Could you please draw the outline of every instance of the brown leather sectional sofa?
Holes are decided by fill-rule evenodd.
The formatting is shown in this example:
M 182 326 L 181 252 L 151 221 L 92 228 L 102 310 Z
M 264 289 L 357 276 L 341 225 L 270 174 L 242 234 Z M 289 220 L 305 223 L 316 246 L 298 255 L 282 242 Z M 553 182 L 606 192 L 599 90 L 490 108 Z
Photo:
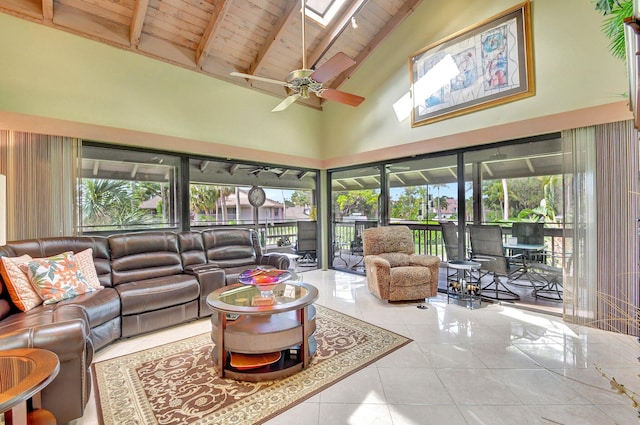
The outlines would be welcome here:
M 53 413 L 61 424 L 82 416 L 91 391 L 91 364 L 94 352 L 121 338 L 126 338 L 204 317 L 212 314 L 206 305 L 206 296 L 214 290 L 237 280 L 237 276 L 241 271 L 261 265 L 281 269 L 289 268 L 289 257 L 279 254 L 263 254 L 255 231 L 248 229 L 217 228 L 208 230 L 176 233 L 167 231 L 120 234 L 104 237 L 60 237 L 9 242 L 0 248 L 0 256 L 14 257 L 27 254 L 34 258 L 48 257 L 68 251 L 79 252 L 92 247 L 95 267 L 102 289 L 53 304 L 38 306 L 26 312 L 19 311 L 12 302 L 0 275 L 0 349 L 32 347 L 51 350 L 59 356 L 60 372 L 53 382 L 42 391 L 42 406 Z

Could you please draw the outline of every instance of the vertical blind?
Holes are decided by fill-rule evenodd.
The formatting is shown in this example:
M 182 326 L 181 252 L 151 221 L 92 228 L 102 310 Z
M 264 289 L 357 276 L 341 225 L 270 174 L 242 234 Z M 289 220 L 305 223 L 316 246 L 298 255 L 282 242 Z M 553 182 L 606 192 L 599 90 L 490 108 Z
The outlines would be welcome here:
M 639 278 L 638 269 L 639 252 L 638 247 L 638 224 L 640 199 L 638 134 L 631 121 L 595 126 L 596 174 L 596 190 L 598 194 L 597 211 L 598 218 L 597 231 L 597 286 L 596 290 L 597 302 L 597 327 L 633 335 L 638 335 Z
M 0 173 L 7 176 L 7 240 L 15 240 L 56 236 L 70 236 L 76 234 L 77 212 L 77 189 L 78 179 L 81 175 L 81 139 L 27 133 L 0 129 Z
M 596 255 L 596 204 L 595 179 L 595 132 L 593 127 L 564 131 L 563 134 L 564 210 L 565 214 L 564 247 L 563 306 L 565 319 L 574 323 L 587 324 L 594 321 L 595 308 L 596 264 L 593 260 Z
M 639 186 L 639 162 L 638 135 L 631 121 L 626 121 L 567 131 L 563 132 L 564 155 L 566 228 L 565 236 L 568 259 L 564 272 L 564 315 L 566 320 L 599 328 L 638 336 L 640 295 L 638 262 L 640 252 L 638 248 Z

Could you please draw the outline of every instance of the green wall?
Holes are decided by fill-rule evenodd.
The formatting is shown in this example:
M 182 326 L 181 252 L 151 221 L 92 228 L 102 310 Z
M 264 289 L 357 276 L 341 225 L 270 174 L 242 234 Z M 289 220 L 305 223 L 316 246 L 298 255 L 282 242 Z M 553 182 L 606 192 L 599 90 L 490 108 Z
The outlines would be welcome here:
M 318 160 L 346 157 L 352 162 L 362 161 L 359 154 L 515 122 L 525 122 L 536 118 L 599 105 L 620 103 L 627 88 L 625 64 L 608 53 L 608 42 L 599 30 L 602 20 L 590 0 L 532 0 L 532 13 L 536 95 L 530 98 L 417 128 L 411 128 L 410 119 L 398 123 L 391 105 L 409 90 L 408 57 L 420 48 L 499 13 L 519 3 L 512 0 L 458 0 L 436 1 L 424 0 L 416 10 L 360 67 L 342 89 L 365 96 L 366 100 L 358 109 L 328 101 L 323 112 L 295 104 L 282 114 L 269 112 L 279 99 L 211 78 L 201 74 L 0 13 L 0 112 L 4 111 L 170 136 L 191 140 L 274 152 Z M 423 151 L 442 150 L 442 144 L 432 149 L 426 142 Z M 495 141 L 489 136 L 480 143 Z
M 194 140 L 279 152 L 313 158 L 320 157 L 320 136 L 321 112 L 307 107 L 290 108 L 285 114 L 270 113 L 271 109 L 280 102 L 278 98 L 253 91 L 176 66 L 89 40 L 75 35 L 0 13 L 0 111 L 5 111 L 165 135 Z
M 349 109 L 331 104 L 323 111 L 323 125 L 325 145 L 323 153 L 325 158 L 336 158 L 359 153 L 471 131 L 604 104 L 626 101 L 627 83 L 625 63 L 612 57 L 608 51 L 608 41 L 601 33 L 602 16 L 595 11 L 592 0 L 531 0 L 536 96 L 459 117 L 411 129 L 411 118 L 398 122 L 391 105 L 409 91 L 408 57 L 415 52 L 456 32 L 496 15 L 521 2 L 510 0 L 461 0 L 429 1 L 425 0 L 397 31 L 386 40 L 342 88 L 347 91 L 366 96 L 366 101 L 358 108 Z M 424 152 L 430 152 L 429 143 L 424 143 Z M 486 142 L 498 141 L 488 137 Z

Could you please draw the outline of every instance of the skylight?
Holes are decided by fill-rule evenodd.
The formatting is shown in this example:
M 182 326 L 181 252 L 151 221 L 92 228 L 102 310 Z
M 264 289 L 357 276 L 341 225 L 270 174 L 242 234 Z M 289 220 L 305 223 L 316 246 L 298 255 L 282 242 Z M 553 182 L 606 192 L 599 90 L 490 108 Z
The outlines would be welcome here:
M 306 0 L 306 16 L 325 26 L 329 24 L 346 0 Z

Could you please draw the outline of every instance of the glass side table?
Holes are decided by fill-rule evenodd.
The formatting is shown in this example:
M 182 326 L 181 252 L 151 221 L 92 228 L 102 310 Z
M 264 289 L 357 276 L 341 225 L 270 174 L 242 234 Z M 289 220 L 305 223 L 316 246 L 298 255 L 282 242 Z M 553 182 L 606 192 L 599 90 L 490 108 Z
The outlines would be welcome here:
M 481 292 L 480 283 L 478 275 L 474 276 L 474 272 L 478 272 L 482 264 L 476 261 L 456 260 L 448 261 L 448 267 L 457 271 L 457 280 L 448 284 L 447 291 L 447 303 L 452 298 L 466 303 L 472 310 L 476 301 L 481 305 Z
M 56 354 L 48 350 L 26 348 L 0 351 L 0 413 L 3 417 L 4 422 L 8 425 L 27 425 L 27 400 L 32 399 L 33 409 L 40 409 L 40 391 L 48 385 L 57 375 L 59 371 L 59 360 Z

